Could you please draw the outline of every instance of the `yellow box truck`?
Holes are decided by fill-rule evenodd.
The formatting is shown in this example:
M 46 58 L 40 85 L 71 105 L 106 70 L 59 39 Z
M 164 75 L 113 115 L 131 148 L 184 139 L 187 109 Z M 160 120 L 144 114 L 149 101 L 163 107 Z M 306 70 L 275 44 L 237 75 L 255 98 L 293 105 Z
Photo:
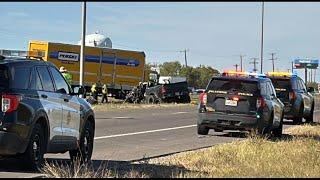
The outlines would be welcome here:
M 143 52 L 125 50 L 106 48 L 85 46 L 84 78 L 84 84 L 88 92 L 90 92 L 90 87 L 93 83 L 97 83 L 100 88 L 103 84 L 107 84 L 109 92 L 118 97 L 120 90 L 129 91 L 140 83 L 145 81 L 145 57 L 145 53 Z M 37 51 L 43 54 L 43 60 L 52 62 L 59 68 L 62 66 L 66 68 L 68 72 L 72 74 L 73 78 L 72 81 L 72 85 L 78 85 L 80 76 L 80 45 L 76 45 L 32 40 L 29 43 L 28 51 Z

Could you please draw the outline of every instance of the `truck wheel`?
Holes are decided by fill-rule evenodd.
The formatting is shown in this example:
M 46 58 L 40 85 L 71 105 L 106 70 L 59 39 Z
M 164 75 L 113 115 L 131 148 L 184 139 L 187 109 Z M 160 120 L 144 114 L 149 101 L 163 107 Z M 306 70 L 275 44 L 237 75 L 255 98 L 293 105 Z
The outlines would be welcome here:
M 42 167 L 44 163 L 45 143 L 45 137 L 43 129 L 39 123 L 36 123 L 34 127 L 32 132 L 28 146 L 26 150 L 23 154 L 23 159 L 26 163 L 26 167 L 31 170 L 40 170 Z
M 81 165 L 83 163 L 88 163 L 91 159 L 92 154 L 93 150 L 94 132 L 93 126 L 91 122 L 87 121 L 85 125 L 84 129 L 80 137 L 80 141 L 79 145 L 80 147 L 74 150 L 70 150 L 69 153 L 71 161 L 80 160 Z
M 302 123 L 303 115 L 303 108 L 304 108 L 303 104 L 302 104 L 299 109 L 299 113 L 297 117 L 294 117 L 293 122 L 294 124 L 298 125 Z
M 308 117 L 306 117 L 306 123 L 313 123 L 314 107 L 314 103 L 313 103 L 311 108 L 311 112 L 310 112 Z
M 155 101 L 154 95 L 149 95 L 151 96 L 147 96 L 147 103 L 149 104 L 153 104 Z
M 161 99 L 160 98 L 156 98 L 154 102 L 156 104 L 161 104 Z
M 202 125 L 199 125 L 198 123 L 197 128 L 197 133 L 200 135 L 208 135 L 209 129 L 209 128 Z

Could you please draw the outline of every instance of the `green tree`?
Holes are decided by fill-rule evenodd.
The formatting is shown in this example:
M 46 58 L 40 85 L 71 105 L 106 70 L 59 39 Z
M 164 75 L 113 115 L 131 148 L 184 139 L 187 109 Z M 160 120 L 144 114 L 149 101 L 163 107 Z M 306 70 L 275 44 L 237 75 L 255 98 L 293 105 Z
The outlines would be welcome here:
M 163 76 L 178 76 L 182 67 L 182 66 L 179 61 L 174 61 L 172 62 L 166 62 L 160 65 L 160 75 Z

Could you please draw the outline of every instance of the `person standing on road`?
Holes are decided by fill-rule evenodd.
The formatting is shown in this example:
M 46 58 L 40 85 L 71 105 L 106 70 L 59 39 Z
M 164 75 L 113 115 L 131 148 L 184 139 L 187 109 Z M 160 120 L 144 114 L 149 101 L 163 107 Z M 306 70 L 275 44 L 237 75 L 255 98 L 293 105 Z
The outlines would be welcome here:
M 60 66 L 60 72 L 61 72 L 63 76 L 66 80 L 70 86 L 71 87 L 72 80 L 72 76 L 69 72 L 68 73 L 66 68 L 62 66 L 61 68 Z
M 93 84 L 91 88 L 91 93 L 93 97 L 97 102 L 98 98 L 97 85 L 98 84 L 94 83 Z
M 102 88 L 102 98 L 101 103 L 103 103 L 105 99 L 106 103 L 108 103 L 108 98 L 107 94 L 108 96 L 108 91 L 107 86 L 105 83 Z

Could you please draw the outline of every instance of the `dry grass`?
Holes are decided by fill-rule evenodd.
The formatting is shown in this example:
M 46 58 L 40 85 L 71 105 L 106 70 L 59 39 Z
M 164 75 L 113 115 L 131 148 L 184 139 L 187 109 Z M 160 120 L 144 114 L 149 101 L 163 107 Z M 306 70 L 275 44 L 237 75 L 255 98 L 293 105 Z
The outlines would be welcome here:
M 182 153 L 166 157 L 151 160 L 149 163 L 171 166 L 181 166 L 188 170 L 188 171 L 172 177 L 258 177 L 320 177 L 320 142 L 312 137 L 319 137 L 320 131 L 320 126 L 303 125 L 305 126 L 295 127 L 286 130 L 295 137 L 273 141 L 267 139 L 256 137 L 250 137 L 243 141 L 237 141 L 227 144 L 221 144 L 210 148 L 189 152 Z
M 304 125 L 300 126 L 296 126 L 286 129 L 285 133 L 290 133 L 281 139 L 272 140 L 252 135 L 246 139 L 241 141 L 240 140 L 230 143 L 217 145 L 212 147 L 194 151 L 181 153 L 173 155 L 130 164 L 124 174 L 120 169 L 109 170 L 104 166 L 100 166 L 98 170 L 94 170 L 89 165 L 83 166 L 76 163 L 76 166 L 60 165 L 47 163 L 43 171 L 46 177 L 60 177 L 64 178 L 73 177 L 113 177 L 120 178 L 124 177 L 135 178 L 165 177 L 172 178 L 191 178 L 198 177 L 213 178 L 220 177 L 224 178 L 229 177 L 286 177 L 290 178 L 297 177 L 320 177 L 320 141 L 314 137 L 319 137 L 320 133 L 320 125 Z
M 51 163 L 46 162 L 44 166 L 41 170 L 41 172 L 45 178 L 143 178 L 147 177 L 145 174 L 132 169 L 132 170 L 125 173 L 120 173 L 119 174 L 117 170 L 108 170 L 105 165 L 101 165 L 96 169 L 94 169 L 93 165 L 86 164 L 82 164 L 77 160 L 70 164 L 66 163 L 51 162 Z

